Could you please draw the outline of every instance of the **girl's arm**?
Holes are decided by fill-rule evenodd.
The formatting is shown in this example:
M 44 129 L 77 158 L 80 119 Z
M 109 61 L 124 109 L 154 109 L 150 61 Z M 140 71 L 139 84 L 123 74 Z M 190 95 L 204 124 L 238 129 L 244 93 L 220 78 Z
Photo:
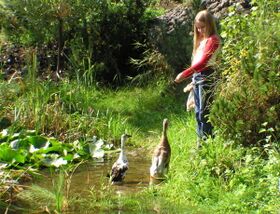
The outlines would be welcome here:
M 205 49 L 204 50 L 203 55 L 200 61 L 190 67 L 177 75 L 175 82 L 180 82 L 184 79 L 190 77 L 193 73 L 202 71 L 207 67 L 207 63 L 218 48 L 220 43 L 219 37 L 215 35 L 210 37 L 209 38 L 206 43 Z

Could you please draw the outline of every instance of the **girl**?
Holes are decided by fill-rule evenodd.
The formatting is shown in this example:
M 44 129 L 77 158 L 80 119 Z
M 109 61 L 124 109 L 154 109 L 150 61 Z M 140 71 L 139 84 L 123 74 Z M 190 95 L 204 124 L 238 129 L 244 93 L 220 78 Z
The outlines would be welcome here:
M 205 139 L 208 135 L 212 135 L 212 126 L 208 120 L 209 109 L 209 105 L 212 101 L 211 91 L 213 84 L 211 84 L 211 79 L 210 77 L 214 70 L 216 56 L 220 45 L 220 39 L 217 33 L 215 18 L 207 10 L 203 10 L 198 13 L 195 18 L 194 23 L 194 33 L 193 50 L 193 54 L 191 66 L 177 75 L 175 82 L 178 83 L 185 79 L 189 78 L 192 74 L 192 80 L 194 93 L 195 105 L 195 112 L 197 124 L 197 134 L 199 139 L 198 146 L 200 146 L 199 141 L 201 139 Z

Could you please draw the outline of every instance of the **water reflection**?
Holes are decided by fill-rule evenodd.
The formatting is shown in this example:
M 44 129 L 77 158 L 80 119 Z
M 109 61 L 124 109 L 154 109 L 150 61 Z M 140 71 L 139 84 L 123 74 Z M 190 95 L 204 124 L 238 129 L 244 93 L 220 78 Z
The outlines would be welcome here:
M 123 214 L 132 213 L 129 207 L 124 207 L 121 200 L 124 195 L 140 191 L 149 186 L 150 181 L 149 168 L 151 163 L 150 159 L 142 156 L 128 153 L 127 155 L 129 162 L 129 169 L 122 185 L 111 185 L 109 189 L 115 193 L 120 199 L 120 206 L 116 206 L 113 210 L 111 209 L 103 211 L 94 209 L 95 210 L 84 210 L 80 207 L 75 207 L 74 210 L 67 210 L 63 213 L 87 214 L 94 213 L 114 213 Z M 117 156 L 113 156 L 104 162 L 89 161 L 79 166 L 70 177 L 72 178 L 64 181 L 67 182 L 71 182 L 69 186 L 69 191 L 68 193 L 70 196 L 77 195 L 81 198 L 88 200 L 88 203 L 92 203 L 90 195 L 97 193 L 102 193 L 109 190 L 104 186 L 108 187 L 109 183 L 109 179 L 107 176 Z M 43 178 L 42 177 L 34 179 L 29 185 L 34 184 L 46 189 L 53 191 L 53 183 L 56 179 L 56 176 L 52 175 L 48 169 L 42 171 Z M 141 205 L 141 210 L 143 209 L 150 213 L 166 213 L 166 203 L 162 208 L 162 202 L 158 200 L 154 200 Z M 28 210 L 19 211 L 19 209 L 15 209 L 14 212 L 10 209 L 8 213 L 11 214 L 35 213 L 28 205 L 20 202 L 17 207 L 26 207 Z M 152 203 L 152 207 L 149 207 L 148 211 L 145 206 Z M 49 213 L 41 210 L 40 212 L 35 212 L 36 213 Z M 0 212 L 5 211 L 0 208 Z M 105 192 L 105 201 L 107 196 Z
M 102 162 L 89 161 L 84 164 L 80 165 L 75 171 L 70 180 L 70 190 L 69 195 L 78 193 L 82 195 L 89 194 L 89 190 L 93 188 L 98 190 L 107 180 L 109 183 L 109 178 L 107 176 L 111 169 L 116 157 L 111 157 L 108 161 Z M 136 192 L 140 190 L 149 185 L 149 175 L 150 159 L 139 155 L 136 156 L 132 154 L 128 153 L 127 155 L 129 162 L 129 168 L 126 175 L 124 182 L 120 185 L 113 185 L 112 187 L 116 192 L 117 194 L 124 195 L 124 194 Z M 52 188 L 53 176 L 49 173 L 49 169 L 43 172 L 44 179 L 38 179 L 31 182 L 48 189 Z

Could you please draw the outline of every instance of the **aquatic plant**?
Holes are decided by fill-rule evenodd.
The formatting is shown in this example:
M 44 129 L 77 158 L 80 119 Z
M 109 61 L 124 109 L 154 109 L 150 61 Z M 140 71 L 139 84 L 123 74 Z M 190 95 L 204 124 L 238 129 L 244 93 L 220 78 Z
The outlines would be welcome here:
M 35 131 L 29 130 L 23 130 L 19 132 L 13 133 L 11 129 L 4 129 L 0 134 L 0 161 L 7 163 L 6 168 L 17 167 L 20 165 L 32 166 L 38 168 L 43 166 L 48 167 L 55 167 L 57 168 L 61 166 L 79 161 L 90 158 L 97 159 L 104 158 L 106 150 L 110 150 L 112 146 L 101 139 L 97 139 L 95 135 L 93 140 L 89 140 L 84 142 L 79 141 L 75 141 L 71 143 L 66 144 L 59 141 L 54 138 L 37 135 Z

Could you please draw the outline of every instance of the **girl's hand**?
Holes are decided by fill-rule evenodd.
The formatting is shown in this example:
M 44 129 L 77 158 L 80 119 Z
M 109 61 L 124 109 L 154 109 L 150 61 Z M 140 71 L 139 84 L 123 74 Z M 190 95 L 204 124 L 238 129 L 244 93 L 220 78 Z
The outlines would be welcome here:
M 174 81 L 177 83 L 178 83 L 182 82 L 183 78 L 182 77 L 182 73 L 183 72 L 179 73 L 176 77 Z

